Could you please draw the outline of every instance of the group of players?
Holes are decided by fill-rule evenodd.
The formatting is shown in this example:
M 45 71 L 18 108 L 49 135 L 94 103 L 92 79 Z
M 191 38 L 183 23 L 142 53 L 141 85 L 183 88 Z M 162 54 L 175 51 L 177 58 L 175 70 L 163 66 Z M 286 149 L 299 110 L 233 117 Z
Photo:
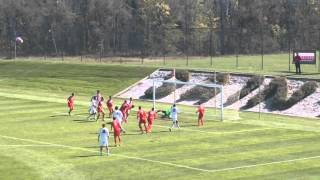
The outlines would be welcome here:
M 125 100 L 120 107 L 116 106 L 115 107 L 111 96 L 109 98 L 105 103 L 104 99 L 99 90 L 97 90 L 96 95 L 92 96 L 90 105 L 89 110 L 89 116 L 86 118 L 89 120 L 95 119 L 93 120 L 97 121 L 101 118 L 102 124 L 98 134 L 98 140 L 100 147 L 100 155 L 102 155 L 102 151 L 105 146 L 107 155 L 108 157 L 110 153 L 108 144 L 109 136 L 109 131 L 105 123 L 104 119 L 105 117 L 104 104 L 106 104 L 109 112 L 109 118 L 112 118 L 111 125 L 111 132 L 113 129 L 115 147 L 120 146 L 121 144 L 121 134 L 126 132 L 122 125 L 124 123 L 128 123 L 128 118 L 132 109 L 136 106 L 133 105 L 133 99 Z M 137 115 L 138 125 L 142 135 L 145 131 L 145 133 L 152 133 L 152 128 L 153 122 L 157 117 L 159 112 L 163 112 L 163 117 L 167 117 L 172 119 L 172 125 L 169 131 L 171 132 L 173 128 L 180 128 L 178 119 L 178 115 L 179 111 L 174 103 L 171 108 L 165 111 L 161 110 L 155 111 L 154 107 L 148 112 L 144 111 L 140 105 L 138 108 Z M 205 109 L 204 105 L 200 104 L 196 112 L 198 115 L 198 126 L 203 126 Z M 71 113 L 74 109 L 75 94 L 73 93 L 67 98 L 67 104 L 69 109 L 67 114 L 71 115 Z

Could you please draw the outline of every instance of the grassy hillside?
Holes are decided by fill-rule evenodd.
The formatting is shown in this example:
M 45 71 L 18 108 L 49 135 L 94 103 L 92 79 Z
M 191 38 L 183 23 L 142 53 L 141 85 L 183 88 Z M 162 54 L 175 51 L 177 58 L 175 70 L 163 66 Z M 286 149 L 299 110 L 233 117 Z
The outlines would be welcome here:
M 129 58 L 121 57 L 103 58 L 101 59 L 102 64 L 111 64 L 113 65 L 118 64 L 128 66 L 128 65 L 133 66 L 165 67 L 190 68 L 233 72 L 252 73 L 272 75 L 283 75 L 297 77 L 320 78 L 319 67 L 318 61 L 320 53 L 318 51 L 317 56 L 317 65 L 302 65 L 302 75 L 295 76 L 295 68 L 294 64 L 290 63 L 290 73 L 288 63 L 289 59 L 289 55 L 287 53 L 277 54 L 268 54 L 264 55 L 263 66 L 262 70 L 262 59 L 261 55 L 240 55 L 238 58 L 238 66 L 237 63 L 236 56 L 221 56 L 213 57 L 211 66 L 210 57 L 189 57 L 188 63 L 186 57 L 167 57 L 164 59 L 163 57 L 149 58 L 144 59 L 143 61 L 139 58 Z M 81 57 L 65 57 L 63 63 L 95 64 L 99 64 L 100 60 L 98 59 L 83 57 L 81 62 Z M 39 57 L 35 58 L 35 57 L 26 58 L 18 58 L 18 60 L 44 61 L 44 58 Z M 46 61 L 62 62 L 62 58 L 47 58 Z M 293 57 L 290 57 L 291 62 Z

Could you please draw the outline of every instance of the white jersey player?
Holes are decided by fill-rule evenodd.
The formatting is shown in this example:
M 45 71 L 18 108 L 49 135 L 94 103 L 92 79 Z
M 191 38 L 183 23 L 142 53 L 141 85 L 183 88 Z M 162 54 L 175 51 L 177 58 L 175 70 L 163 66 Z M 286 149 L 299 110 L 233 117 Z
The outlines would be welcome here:
M 119 109 L 117 105 L 115 108 L 115 110 L 112 115 L 113 117 L 111 118 L 116 118 L 119 122 L 121 124 L 123 118 L 123 114 Z
M 102 128 L 100 128 L 98 137 L 98 140 L 100 148 L 100 156 L 102 156 L 102 151 L 104 146 L 106 149 L 107 156 L 109 156 L 110 153 L 108 144 L 109 138 L 109 132 L 107 128 L 106 129 L 105 124 L 102 124 Z
M 89 115 L 87 119 L 89 120 L 92 119 L 93 116 L 93 119 L 96 119 L 97 109 L 98 104 L 98 100 L 96 96 L 93 96 L 91 99 L 91 104 L 89 108 Z
M 176 104 L 173 104 L 172 108 L 171 109 L 171 113 L 170 115 L 173 123 L 171 128 L 169 128 L 169 132 L 170 130 L 171 132 L 172 128 L 180 128 L 178 118 L 178 114 L 179 112 L 177 106 L 176 108 Z
M 122 124 L 123 114 L 119 109 L 117 105 L 115 108 L 115 109 L 112 114 L 112 119 L 114 119 L 114 118 L 118 121 L 120 125 Z M 124 128 L 121 126 L 120 129 L 121 127 L 121 131 L 125 133 L 126 132 Z

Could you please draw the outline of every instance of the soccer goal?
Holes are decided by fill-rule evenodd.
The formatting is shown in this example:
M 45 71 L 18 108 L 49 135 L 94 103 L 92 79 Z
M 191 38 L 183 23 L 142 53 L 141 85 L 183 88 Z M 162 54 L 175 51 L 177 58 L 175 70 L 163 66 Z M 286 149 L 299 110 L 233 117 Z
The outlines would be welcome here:
M 195 115 L 195 108 L 201 104 L 205 106 L 207 116 L 213 116 L 222 121 L 224 120 L 224 106 L 223 102 L 224 98 L 224 89 L 223 85 L 211 83 L 199 83 L 185 82 L 174 80 L 153 80 L 153 106 L 156 110 L 156 103 L 159 102 L 177 104 L 185 105 L 190 106 L 195 106 L 189 112 L 190 115 Z

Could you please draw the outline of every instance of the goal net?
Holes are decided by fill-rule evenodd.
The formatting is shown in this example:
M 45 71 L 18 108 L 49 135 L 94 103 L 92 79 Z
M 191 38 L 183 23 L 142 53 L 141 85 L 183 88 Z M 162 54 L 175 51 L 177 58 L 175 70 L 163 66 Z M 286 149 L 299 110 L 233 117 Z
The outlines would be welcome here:
M 177 104 L 181 114 L 184 114 L 184 117 L 196 119 L 196 111 L 198 107 L 202 104 L 205 108 L 205 120 L 218 120 L 222 121 L 225 119 L 224 112 L 224 89 L 223 85 L 211 83 L 212 82 L 201 81 L 201 83 L 191 82 L 184 82 L 176 80 L 153 80 L 152 92 L 153 98 L 153 107 L 156 109 L 163 109 L 163 107 L 157 107 L 159 102 L 164 103 L 168 103 L 167 107 L 176 104 Z

